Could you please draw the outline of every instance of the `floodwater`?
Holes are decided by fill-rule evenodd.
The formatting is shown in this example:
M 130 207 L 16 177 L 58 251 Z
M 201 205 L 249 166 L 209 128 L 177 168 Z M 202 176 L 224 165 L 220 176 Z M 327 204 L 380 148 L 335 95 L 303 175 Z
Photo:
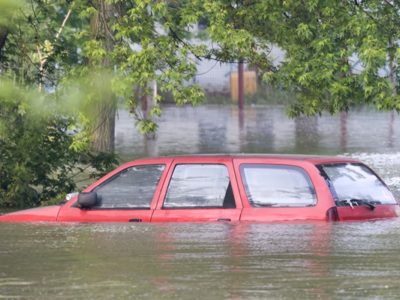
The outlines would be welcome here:
M 387 112 L 378 112 L 365 108 L 338 115 L 323 115 L 319 117 L 305 117 L 294 119 L 287 118 L 284 107 L 276 105 L 266 106 L 248 106 L 241 115 L 235 106 L 227 106 L 209 105 L 196 107 L 187 106 L 178 108 L 170 105 L 164 108 L 162 117 L 158 119 L 159 129 L 154 138 L 144 138 L 135 129 L 134 122 L 126 111 L 120 110 L 118 114 L 116 133 L 116 149 L 124 158 L 129 159 L 135 157 L 176 154 L 199 153 L 295 153 L 318 154 L 369 153 L 393 153 L 400 150 L 400 118 L 397 113 Z
M 337 223 L 313 222 L 266 224 L 249 223 L 237 224 L 73 224 L 0 224 L 0 299 L 314 299 L 398 299 L 400 294 L 400 218 L 380 221 Z M 140 156 L 188 153 L 232 153 L 236 152 L 332 154 L 360 158 L 374 168 L 397 195 L 400 189 L 400 123 L 398 114 L 374 112 L 365 108 L 345 115 L 290 120 L 286 118 L 282 106 L 258 106 L 246 108 L 243 116 L 239 116 L 236 108 L 228 106 L 203 106 L 197 108 L 185 107 L 181 108 L 167 107 L 159 121 L 160 129 L 156 137 L 146 140 L 133 130 L 134 124 L 126 112 L 120 110 L 116 133 L 117 150 L 125 160 Z

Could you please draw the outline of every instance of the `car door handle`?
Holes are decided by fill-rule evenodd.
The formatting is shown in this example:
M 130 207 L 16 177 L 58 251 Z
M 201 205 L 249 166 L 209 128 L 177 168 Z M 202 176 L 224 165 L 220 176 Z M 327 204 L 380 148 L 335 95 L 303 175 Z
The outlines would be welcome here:
M 221 218 L 216 221 L 225 222 L 229 222 L 232 220 L 229 218 Z
M 142 219 L 138 218 L 132 218 L 134 219 L 130 219 L 129 222 L 142 222 Z

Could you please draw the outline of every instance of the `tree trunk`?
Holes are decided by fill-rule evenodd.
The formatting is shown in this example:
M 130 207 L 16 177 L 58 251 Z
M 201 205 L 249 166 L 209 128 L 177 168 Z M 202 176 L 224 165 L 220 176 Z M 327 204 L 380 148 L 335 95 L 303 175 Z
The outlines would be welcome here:
M 0 27 L 0 62 L 2 59 L 2 51 L 4 46 L 5 46 L 8 34 L 8 29 L 4 27 Z
M 96 153 L 103 152 L 111 153 L 114 152 L 115 126 L 115 122 L 116 106 L 115 101 L 102 101 L 96 108 L 96 112 L 98 115 L 94 123 L 94 129 L 92 135 L 91 150 Z
M 116 97 L 110 92 L 99 96 L 102 97 L 95 108 L 95 113 L 96 119 L 93 121 L 92 134 L 91 150 L 96 153 L 105 152 L 110 153 L 114 152 L 115 126 L 116 104 Z M 114 6 L 108 3 L 104 0 L 99 0 L 94 2 L 98 13 L 92 17 L 91 23 L 92 33 L 94 38 L 102 41 L 103 46 L 110 55 L 114 46 L 112 33 L 108 24 L 110 20 L 113 16 Z M 105 57 L 101 63 L 105 69 L 112 67 L 111 60 L 109 57 Z M 107 82 L 106 84 L 111 87 L 111 83 Z
M 395 76 L 395 63 L 394 65 L 396 47 L 394 45 L 392 40 L 389 40 L 389 73 L 390 71 L 389 75 L 392 91 L 392 95 L 395 96 L 397 95 L 397 84 Z
M 390 56 L 389 69 L 390 67 L 390 80 L 392 91 L 392 95 L 395 96 L 397 95 L 397 84 L 395 76 L 395 69 L 394 60 L 394 56 Z

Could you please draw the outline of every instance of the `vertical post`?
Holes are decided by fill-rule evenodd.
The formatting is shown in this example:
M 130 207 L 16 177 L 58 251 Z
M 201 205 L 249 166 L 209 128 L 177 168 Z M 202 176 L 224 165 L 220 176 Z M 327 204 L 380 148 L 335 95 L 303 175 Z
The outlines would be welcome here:
M 394 144 L 394 135 L 395 137 L 394 130 L 394 123 L 395 115 L 393 109 L 390 113 L 389 130 L 388 142 L 388 146 L 391 148 L 393 148 Z
M 152 103 L 152 107 L 156 106 L 157 104 L 158 91 L 157 82 L 156 80 L 153 80 L 153 84 L 152 82 L 153 88 L 153 92 Z
M 244 73 L 243 61 L 241 60 L 240 59 L 238 66 L 238 107 L 239 127 L 239 135 L 240 151 L 242 151 L 242 146 L 244 143 L 245 138 L 244 129 L 244 110 L 243 112 L 244 104 Z
M 148 112 L 157 104 L 157 97 L 158 93 L 157 84 L 156 80 L 153 80 L 151 84 L 152 86 L 152 90 L 153 92 L 151 96 L 144 94 L 141 99 L 142 103 L 142 109 L 145 120 L 148 116 Z
M 143 94 L 141 98 L 142 104 L 142 110 L 144 118 L 147 119 L 148 105 L 148 98 L 146 94 L 144 94 L 144 96 Z
M 342 152 L 347 150 L 347 122 L 348 114 L 346 111 L 342 111 L 340 114 L 340 142 Z
M 395 66 L 395 61 L 394 63 L 395 58 L 395 54 L 394 52 L 396 48 L 395 48 L 394 44 L 390 38 L 389 43 L 389 68 L 390 72 L 389 76 L 392 90 L 392 96 L 397 96 L 397 85 L 395 71 L 396 73 Z
M 244 70 L 243 61 L 241 60 L 238 65 L 238 104 L 239 110 L 243 110 L 244 104 Z

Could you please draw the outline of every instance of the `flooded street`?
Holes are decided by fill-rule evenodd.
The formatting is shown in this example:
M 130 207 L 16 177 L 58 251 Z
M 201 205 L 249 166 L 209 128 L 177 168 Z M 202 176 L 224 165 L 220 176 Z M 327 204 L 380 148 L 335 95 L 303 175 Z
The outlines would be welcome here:
M 133 224 L 81 225 L 29 225 L 1 224 L 2 241 L 0 251 L 0 297 L 8 299 L 171 299 L 357 299 L 397 299 L 400 292 L 400 262 L 399 258 L 400 240 L 400 223 L 398 219 L 372 222 L 341 223 L 257 224 Z
M 371 153 L 395 153 L 400 151 L 400 118 L 397 113 L 385 112 L 378 112 L 364 108 L 352 111 L 347 114 L 330 115 L 325 114 L 320 117 L 305 117 L 294 119 L 290 119 L 286 116 L 284 107 L 276 105 L 256 106 L 248 106 L 241 115 L 236 106 L 205 105 L 194 108 L 190 106 L 180 107 L 168 106 L 164 108 L 162 117 L 158 119 L 159 129 L 154 139 L 144 139 L 135 128 L 134 122 L 127 111 L 119 110 L 116 131 L 116 144 L 117 152 L 125 159 L 136 157 L 162 155 L 196 153 L 293 153 L 316 154 Z
M 400 218 L 380 221 L 331 223 L 319 222 L 299 222 L 271 224 L 243 223 L 237 224 L 71 224 L 0 224 L 0 299 L 315 299 L 398 299 L 400 292 Z M 190 153 L 293 153 L 343 155 L 361 159 L 379 173 L 400 200 L 400 119 L 398 115 L 363 109 L 340 115 L 311 118 L 287 119 L 282 106 L 248 106 L 242 116 L 234 106 L 166 107 L 158 123 L 160 128 L 155 138 L 148 140 L 135 131 L 134 122 L 125 111 L 120 110 L 116 131 L 116 148 L 123 160 L 130 160 L 136 157 Z

